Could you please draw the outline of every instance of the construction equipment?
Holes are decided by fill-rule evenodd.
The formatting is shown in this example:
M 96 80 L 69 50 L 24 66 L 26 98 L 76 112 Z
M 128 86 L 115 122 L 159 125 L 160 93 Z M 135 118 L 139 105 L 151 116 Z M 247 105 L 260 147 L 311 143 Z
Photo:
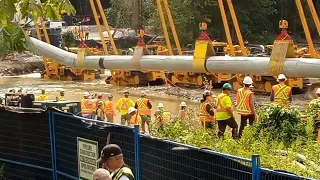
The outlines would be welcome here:
M 62 80 L 72 81 L 73 80 L 82 80 L 84 81 L 91 80 L 95 79 L 95 71 L 93 70 L 82 69 L 72 68 L 64 65 L 50 58 L 44 57 L 44 62 L 45 70 L 41 75 L 41 77 L 45 79 Z M 42 31 L 43 33 L 45 38 L 45 42 L 49 43 L 50 45 L 50 41 L 48 33 L 47 28 L 43 20 L 43 18 L 40 18 L 41 24 L 41 28 L 40 30 L 39 25 L 35 22 L 36 33 L 39 40 L 42 40 L 41 35 L 42 37 Z
M 140 85 L 144 86 L 149 84 L 152 85 L 159 85 L 163 84 L 163 79 L 165 76 L 164 71 L 138 71 L 116 70 L 112 70 L 112 72 L 111 76 L 106 79 L 106 83 L 111 84 L 120 85 L 118 86 L 133 85 Z M 149 50 L 145 44 L 144 41 L 144 33 L 145 33 L 143 29 L 139 30 L 138 30 L 137 34 L 139 35 L 139 40 L 136 47 L 135 48 L 132 61 L 134 65 L 137 69 L 141 69 L 140 64 L 141 57 L 144 55 L 150 55 Z M 150 46 L 149 48 L 157 48 L 161 48 L 157 46 Z
M 320 58 L 319 54 L 316 50 L 313 43 L 305 16 L 301 0 L 295 0 L 297 8 L 304 31 L 308 45 L 308 48 L 300 48 L 294 44 L 289 34 L 287 33 L 288 23 L 286 20 L 280 20 L 279 26 L 282 30 L 280 36 L 279 34 L 273 45 L 266 46 L 271 50 L 271 61 L 275 64 L 270 67 L 270 71 L 275 75 L 282 70 L 277 66 L 283 67 L 283 64 L 286 58 L 291 57 L 314 58 Z M 295 89 L 305 91 L 309 83 L 309 79 L 300 77 L 288 77 L 287 85 Z M 320 36 L 320 24 L 319 19 L 317 14 L 312 0 L 307 0 L 307 2 L 315 24 Z M 320 82 L 316 82 L 309 87 L 309 91 L 313 92 L 314 96 L 316 89 L 320 87 Z M 276 84 L 275 77 L 269 77 L 270 81 L 270 87 L 272 84 Z M 281 52 L 288 52 L 285 54 Z

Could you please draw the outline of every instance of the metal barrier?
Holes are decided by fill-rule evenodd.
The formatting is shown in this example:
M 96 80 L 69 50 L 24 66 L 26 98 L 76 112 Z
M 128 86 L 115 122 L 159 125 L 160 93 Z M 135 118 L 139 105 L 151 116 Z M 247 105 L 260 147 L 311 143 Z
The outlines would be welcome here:
M 312 179 L 298 176 L 283 172 L 274 171 L 260 167 L 260 159 L 258 155 L 252 156 L 252 159 L 243 158 L 221 153 L 208 149 L 202 149 L 179 143 L 155 138 L 145 135 L 139 133 L 139 127 L 131 128 L 124 126 L 87 119 L 75 116 L 71 114 L 62 112 L 55 109 L 50 109 L 46 112 L 38 110 L 5 108 L 0 107 L 0 169 L 3 164 L 4 166 L 5 177 L 11 179 L 45 179 L 62 180 L 79 179 L 78 175 L 79 171 L 78 162 L 78 143 L 77 138 L 82 138 L 97 142 L 98 146 L 97 151 L 97 156 L 100 156 L 99 152 L 108 143 L 113 143 L 117 144 L 122 148 L 126 163 L 131 167 L 137 180 L 154 179 L 152 180 L 163 179 L 173 180 L 186 179 L 230 179 L 239 180 L 243 179 L 264 180 L 283 180 Z M 89 128 L 88 126 L 94 124 Z
M 6 178 L 11 179 L 52 179 L 52 163 L 50 135 L 47 116 L 46 112 L 40 110 L 6 107 L 0 107 L 0 167 L 4 167 L 3 171 Z
M 78 165 L 77 142 L 77 138 L 79 137 L 92 140 L 98 142 L 98 150 L 99 156 L 102 149 L 107 143 L 108 136 L 111 138 L 109 143 L 118 144 L 121 148 L 126 159 L 126 163 L 134 170 L 135 166 L 135 159 L 134 132 L 133 128 L 130 128 L 113 124 L 91 120 L 75 116 L 71 114 L 67 113 L 63 113 L 52 109 L 50 110 L 52 127 L 54 143 L 53 143 L 55 155 L 55 163 L 56 175 L 57 179 L 61 179 L 64 177 L 71 179 L 78 179 Z M 91 122 L 93 125 L 89 128 L 87 127 L 91 125 Z

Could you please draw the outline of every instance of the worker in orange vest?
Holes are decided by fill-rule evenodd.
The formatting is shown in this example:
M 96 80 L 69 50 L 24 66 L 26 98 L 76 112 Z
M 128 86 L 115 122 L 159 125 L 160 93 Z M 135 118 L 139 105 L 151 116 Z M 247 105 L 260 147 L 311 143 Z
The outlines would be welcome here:
M 116 115 L 114 110 L 114 106 L 112 101 L 113 99 L 113 95 L 111 94 L 108 95 L 108 99 L 105 103 L 105 111 L 107 119 L 107 121 L 113 123 L 114 121 L 114 116 Z
M 85 33 L 85 40 L 88 40 L 90 31 L 90 29 L 87 25 L 84 29 Z
M 133 107 L 130 107 L 128 111 L 128 113 L 130 116 L 130 126 L 139 125 L 140 131 L 141 133 L 145 133 L 144 132 L 142 128 L 142 117 L 137 113 L 137 109 Z
M 214 125 L 215 117 L 214 118 L 215 113 L 214 113 L 212 105 L 211 106 L 212 100 L 212 95 L 211 91 L 207 90 L 206 89 L 203 93 L 203 96 L 200 102 L 200 120 L 202 127 L 206 128 L 213 129 Z
M 43 89 L 42 88 L 41 93 L 42 94 L 37 97 L 37 101 L 45 101 L 49 100 L 49 98 L 45 93 L 45 89 Z
M 162 129 L 164 124 L 168 123 L 170 121 L 171 117 L 171 113 L 165 110 L 164 107 L 163 103 L 159 103 L 157 107 L 159 108 L 155 113 L 154 115 L 156 120 L 158 124 L 158 128 L 161 128 Z
M 117 104 L 116 105 L 116 109 L 120 112 L 121 116 L 121 124 L 125 125 L 127 121 L 128 126 L 129 125 L 130 115 L 128 114 L 128 110 L 130 107 L 134 107 L 135 105 L 135 104 L 129 97 L 130 94 L 129 91 L 125 91 L 124 93 L 124 97 L 118 100 Z
M 233 112 L 233 106 L 232 101 L 230 96 L 230 92 L 233 91 L 231 84 L 227 83 L 225 83 L 222 88 L 222 93 L 219 94 L 216 101 L 216 112 L 215 116 L 216 120 L 218 123 L 218 128 L 219 130 L 218 135 L 219 137 L 223 137 L 227 126 L 228 126 L 233 129 L 232 130 L 232 136 L 235 140 L 238 136 L 238 125 L 235 119 Z
M 292 94 L 291 87 L 285 85 L 285 81 L 287 80 L 286 76 L 284 74 L 280 74 L 277 79 L 277 82 L 278 80 L 279 84 L 273 86 L 270 95 L 270 101 L 277 104 L 282 105 L 285 107 L 289 107 L 289 106 L 292 101 Z
M 91 119 L 95 118 L 93 116 L 93 104 L 96 102 L 91 99 L 90 98 L 90 94 L 88 92 L 84 92 L 83 95 L 83 99 L 81 101 L 81 113 L 83 117 Z
M 147 123 L 148 128 L 148 132 L 152 131 L 151 130 L 150 128 L 151 116 L 151 112 L 152 106 L 149 99 L 146 98 L 146 93 L 145 91 L 141 91 L 141 97 L 137 99 L 135 104 L 135 108 L 138 109 L 138 112 L 142 119 L 142 129 L 144 133 L 146 131 L 145 126 Z
M 180 104 L 179 117 L 183 122 L 186 118 L 188 119 L 187 116 L 188 118 L 187 109 L 187 104 L 185 102 L 181 102 Z
M 252 85 L 253 81 L 251 77 L 250 76 L 246 76 L 243 81 L 245 87 L 238 89 L 236 98 L 237 100 L 237 108 L 236 108 L 238 113 L 241 117 L 241 121 L 239 131 L 239 137 L 241 137 L 244 129 L 247 124 L 247 120 L 249 120 L 249 124 L 252 125 L 256 118 L 256 113 L 254 103 L 254 94 L 251 90 L 250 88 Z

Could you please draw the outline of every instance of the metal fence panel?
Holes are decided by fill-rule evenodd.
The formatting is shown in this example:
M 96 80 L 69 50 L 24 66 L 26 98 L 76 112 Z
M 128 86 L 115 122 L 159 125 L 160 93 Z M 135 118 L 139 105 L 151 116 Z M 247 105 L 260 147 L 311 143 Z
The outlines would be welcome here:
M 272 170 L 264 168 L 261 168 L 261 180 L 303 180 L 312 180 L 312 178 L 307 178 L 300 176 L 297 175 L 293 173 L 282 170 Z
M 38 170 L 38 168 L 51 169 L 52 165 L 51 148 L 48 118 L 46 113 L 44 111 L 19 108 L 0 107 L 0 161 L 1 159 L 0 166 L 4 163 L 5 173 L 9 177 L 13 176 L 18 178 L 19 175 L 25 178 L 38 179 L 35 177 L 48 177 L 52 176 L 52 172 L 44 170 Z M 35 167 L 25 167 L 32 164 Z
M 157 139 L 152 139 L 143 135 L 140 140 L 141 160 L 141 179 L 144 180 L 170 179 L 174 180 L 197 179 L 201 180 L 212 179 L 219 180 L 232 179 L 237 180 L 246 179 L 251 179 L 252 174 L 250 160 L 245 161 L 207 152 L 185 145 Z
M 125 161 L 131 168 L 134 173 L 135 154 L 134 153 L 134 133 L 133 129 L 116 125 L 110 125 L 109 123 L 107 127 L 102 128 L 102 123 L 99 125 L 94 125 L 90 128 L 87 128 L 89 120 L 83 123 L 84 118 L 76 117 L 70 114 L 54 111 L 53 114 L 54 125 L 55 135 L 55 139 L 56 161 L 58 174 L 63 175 L 63 173 L 69 175 L 73 177 L 78 177 L 78 169 L 77 146 L 77 137 L 81 137 L 87 139 L 98 141 L 99 151 L 100 152 L 107 142 L 107 138 L 110 133 L 110 143 L 114 144 L 118 144 L 122 149 L 125 159 Z

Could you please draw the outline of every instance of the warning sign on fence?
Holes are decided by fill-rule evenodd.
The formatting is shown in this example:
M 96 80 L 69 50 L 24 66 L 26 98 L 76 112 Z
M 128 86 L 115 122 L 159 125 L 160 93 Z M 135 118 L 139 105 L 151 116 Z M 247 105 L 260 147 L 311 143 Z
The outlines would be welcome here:
M 97 160 L 99 155 L 98 150 L 98 142 L 78 137 L 77 140 L 78 157 L 79 177 L 80 180 L 91 180 L 94 172 L 97 168 Z

